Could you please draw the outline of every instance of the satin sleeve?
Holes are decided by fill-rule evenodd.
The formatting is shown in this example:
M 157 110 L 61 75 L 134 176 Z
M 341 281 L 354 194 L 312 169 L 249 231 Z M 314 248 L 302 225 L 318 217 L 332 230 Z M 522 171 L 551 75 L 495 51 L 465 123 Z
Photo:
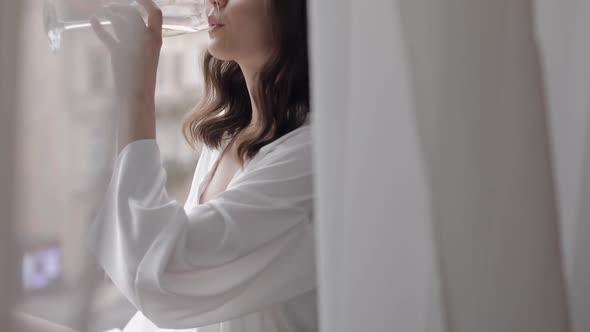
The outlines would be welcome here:
M 186 210 L 165 191 L 166 173 L 162 166 L 157 142 L 153 139 L 135 141 L 127 145 L 118 156 L 103 204 L 87 231 L 87 244 L 113 282 L 141 313 L 160 328 L 179 329 L 194 328 L 232 319 L 290 299 L 315 288 L 315 256 L 312 218 L 313 192 L 311 153 L 311 141 L 304 135 L 299 135 L 276 147 L 254 163 L 226 190 L 205 203 Z

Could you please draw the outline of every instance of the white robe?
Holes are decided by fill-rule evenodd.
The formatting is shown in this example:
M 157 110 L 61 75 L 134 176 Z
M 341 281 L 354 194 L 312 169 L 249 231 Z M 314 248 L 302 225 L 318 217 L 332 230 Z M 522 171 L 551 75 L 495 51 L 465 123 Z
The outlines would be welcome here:
M 197 199 L 210 179 L 213 167 L 222 150 L 210 150 L 204 147 L 197 165 L 189 195 L 184 208 L 165 191 L 166 174 L 162 166 L 156 139 L 147 139 L 131 142 L 119 154 L 104 202 L 88 230 L 88 245 L 114 283 L 139 311 L 127 324 L 123 332 L 203 331 L 242 332 L 309 332 L 318 330 L 316 301 L 315 249 L 314 244 L 311 128 L 308 120 L 303 126 L 266 145 L 234 176 L 226 191 L 199 205 Z M 213 324 L 219 328 L 198 329 Z

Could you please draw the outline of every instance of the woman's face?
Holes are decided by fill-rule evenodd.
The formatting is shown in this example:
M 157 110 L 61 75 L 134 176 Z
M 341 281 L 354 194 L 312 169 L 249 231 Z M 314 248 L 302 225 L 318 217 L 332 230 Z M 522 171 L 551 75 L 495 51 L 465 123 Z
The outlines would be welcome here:
M 209 31 L 210 38 L 208 48 L 209 52 L 215 57 L 222 60 L 232 60 L 237 62 L 241 66 L 252 66 L 260 68 L 265 62 L 272 48 L 270 26 L 270 21 L 268 15 L 266 2 L 271 0 L 210 0 L 214 6 L 219 6 L 219 15 L 217 19 L 213 14 L 209 19 L 212 26 Z

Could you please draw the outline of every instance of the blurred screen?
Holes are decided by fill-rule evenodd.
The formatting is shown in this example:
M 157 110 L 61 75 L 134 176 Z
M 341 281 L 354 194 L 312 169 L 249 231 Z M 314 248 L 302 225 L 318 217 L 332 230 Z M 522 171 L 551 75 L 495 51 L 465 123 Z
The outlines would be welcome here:
M 33 291 L 46 289 L 56 285 L 61 281 L 62 273 L 62 254 L 58 243 L 27 250 L 22 254 L 22 267 L 21 271 L 22 279 L 22 286 L 25 291 Z

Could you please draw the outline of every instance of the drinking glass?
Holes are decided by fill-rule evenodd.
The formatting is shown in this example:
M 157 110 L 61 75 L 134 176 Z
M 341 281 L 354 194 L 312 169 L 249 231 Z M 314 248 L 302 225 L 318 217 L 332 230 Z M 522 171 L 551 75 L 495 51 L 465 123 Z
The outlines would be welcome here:
M 91 27 L 90 18 L 95 16 L 102 25 L 108 25 L 112 23 L 102 15 L 105 4 L 105 0 L 44 0 L 44 25 L 49 41 L 50 50 L 56 51 L 60 48 L 62 35 L 66 31 Z M 163 37 L 167 37 L 209 29 L 208 16 L 213 15 L 218 19 L 219 7 L 214 5 L 208 0 L 153 0 L 162 9 L 163 19 Z M 120 0 L 116 2 L 138 8 L 143 18 L 147 21 L 147 15 L 139 3 L 133 0 Z

